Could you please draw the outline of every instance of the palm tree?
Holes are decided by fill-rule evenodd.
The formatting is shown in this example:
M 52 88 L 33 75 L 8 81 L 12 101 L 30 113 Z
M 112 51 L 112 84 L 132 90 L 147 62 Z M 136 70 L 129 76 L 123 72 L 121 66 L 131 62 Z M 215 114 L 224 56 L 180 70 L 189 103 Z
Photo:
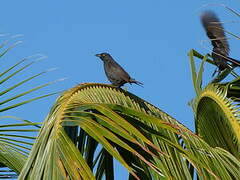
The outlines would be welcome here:
M 129 179 L 197 179 L 240 179 L 239 141 L 240 137 L 239 114 L 239 77 L 230 82 L 223 83 L 219 82 L 229 74 L 229 69 L 223 72 L 205 87 L 202 87 L 202 75 L 205 62 L 214 63 L 207 56 L 203 56 L 192 49 L 189 54 L 194 87 L 196 91 L 196 98 L 190 102 L 195 116 L 196 134 L 166 113 L 153 105 L 129 92 L 109 85 L 93 83 L 81 84 L 62 93 L 58 98 L 42 125 L 30 152 L 21 150 L 30 145 L 27 140 L 17 141 L 12 136 L 8 137 L 8 144 L 2 139 L 3 135 L 0 136 L 1 142 L 0 161 L 3 167 L 8 167 L 19 174 L 19 179 L 100 179 L 113 179 L 117 177 L 114 171 L 114 159 L 124 166 L 129 173 Z M 25 121 L 21 124 L 13 124 L 18 127 L 25 125 L 38 129 L 38 124 Z M 197 73 L 194 61 L 194 56 L 203 60 Z M 33 138 L 27 135 L 25 139 Z M 23 144 L 19 148 L 19 143 Z

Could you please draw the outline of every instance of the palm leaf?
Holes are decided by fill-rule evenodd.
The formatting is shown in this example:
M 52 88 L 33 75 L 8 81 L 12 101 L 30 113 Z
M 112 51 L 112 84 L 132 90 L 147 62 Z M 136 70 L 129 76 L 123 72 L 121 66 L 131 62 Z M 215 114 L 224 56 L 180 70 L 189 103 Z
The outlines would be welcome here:
M 233 154 L 239 159 L 240 157 L 240 126 L 239 107 L 238 103 L 239 99 L 235 98 L 231 98 L 227 97 L 227 86 L 224 88 L 217 85 L 208 85 L 203 91 L 196 100 L 196 121 L 197 133 L 203 137 L 203 139 L 214 147 L 221 147 L 227 150 Z
M 194 110 L 195 116 L 196 129 L 198 134 L 208 143 L 213 147 L 221 147 L 233 154 L 236 158 L 240 159 L 240 134 L 239 101 L 239 78 L 237 78 L 232 81 L 228 83 L 210 83 L 202 90 L 197 92 L 197 96 L 192 104 Z
M 9 116 L 0 116 L 0 163 L 2 168 L 4 178 L 8 177 L 8 171 L 9 173 L 9 178 L 17 175 L 11 173 L 12 169 L 18 174 L 21 170 L 27 158 L 28 154 L 35 139 L 34 137 L 38 131 L 40 123 L 32 123 L 31 121 L 23 120 L 22 119 Z M 20 72 L 23 73 L 30 67 L 44 57 L 37 55 L 35 56 L 31 56 L 23 59 L 5 69 L 5 71 L 2 67 L 2 71 L 0 74 L 0 83 L 2 87 L 0 93 L 1 99 L 0 106 L 1 104 L 0 112 L 5 112 L 10 109 L 15 108 L 20 106 L 42 98 L 47 97 L 57 93 L 51 93 L 40 95 L 31 96 L 30 93 L 37 91 L 56 82 L 51 82 L 47 83 L 19 92 L 18 88 L 43 75 L 50 71 L 48 70 L 44 71 L 30 76 L 23 80 L 18 80 L 14 82 Z M 15 41 L 14 37 L 10 37 L 10 39 L 5 40 L 0 46 L 0 58 L 6 56 L 6 54 L 22 41 Z M 12 82 L 10 86 L 5 84 L 10 81 Z M 6 167 L 11 168 L 6 170 Z M 7 95 L 11 93 L 12 95 Z M 30 97 L 26 95 L 30 95 Z M 22 97 L 22 99 L 18 98 Z
M 220 149 L 211 147 L 205 142 L 171 117 L 162 111 L 147 102 L 128 92 L 108 85 L 100 84 L 82 84 L 71 89 L 65 92 L 58 99 L 45 121 L 42 127 L 36 142 L 33 147 L 27 162 L 18 179 L 42 179 L 40 178 L 49 179 L 56 178 L 63 179 L 69 177 L 72 179 L 100 179 L 104 176 L 113 177 L 113 174 L 109 174 L 111 169 L 113 169 L 112 157 L 119 161 L 129 171 L 130 175 L 138 179 L 141 177 L 159 179 L 163 178 L 170 179 L 191 179 L 194 173 L 189 167 L 189 163 L 193 166 L 199 175 L 199 179 L 220 179 L 220 177 L 224 177 L 228 178 L 232 176 L 240 178 L 238 171 L 240 167 L 239 162 L 229 153 Z M 227 163 L 232 164 L 231 168 L 222 166 Z M 66 161 L 75 162 L 68 165 Z M 184 149 L 181 145 L 180 138 L 183 143 Z M 215 168 L 211 167 L 210 164 L 214 164 Z

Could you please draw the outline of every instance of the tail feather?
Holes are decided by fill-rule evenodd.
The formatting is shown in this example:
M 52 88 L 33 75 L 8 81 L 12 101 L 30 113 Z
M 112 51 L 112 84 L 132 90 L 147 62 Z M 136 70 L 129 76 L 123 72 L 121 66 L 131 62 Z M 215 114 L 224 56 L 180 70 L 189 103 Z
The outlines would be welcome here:
M 142 87 L 143 87 L 143 83 L 140 82 L 134 79 L 130 79 L 129 83 L 132 84 L 130 83 L 134 83 Z

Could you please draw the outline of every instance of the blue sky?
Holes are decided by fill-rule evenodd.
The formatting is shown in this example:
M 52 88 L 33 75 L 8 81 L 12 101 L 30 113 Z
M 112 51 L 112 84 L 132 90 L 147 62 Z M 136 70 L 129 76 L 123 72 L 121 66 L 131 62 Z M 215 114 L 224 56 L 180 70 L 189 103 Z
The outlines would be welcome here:
M 129 91 L 153 104 L 169 114 L 191 129 L 194 130 L 194 122 L 192 110 L 187 104 L 195 95 L 192 83 L 189 62 L 187 54 L 189 50 L 193 48 L 204 54 L 209 52 L 209 42 L 202 44 L 201 40 L 207 39 L 199 20 L 199 14 L 206 9 L 213 9 L 222 20 L 227 22 L 225 28 L 237 34 L 239 27 L 239 18 L 221 6 L 214 6 L 202 7 L 203 5 L 216 3 L 216 1 L 186 1 L 131 0 L 112 1 L 108 0 L 94 1 L 78 1 L 48 0 L 34 1 L 30 0 L 12 1 L 2 1 L 0 28 L 0 33 L 23 34 L 21 38 L 24 42 L 5 56 L 2 61 L 4 66 L 11 64 L 24 57 L 38 53 L 45 54 L 48 58 L 35 64 L 32 70 L 28 70 L 22 77 L 53 67 L 59 67 L 57 71 L 52 72 L 36 81 L 36 85 L 47 81 L 51 81 L 68 76 L 68 80 L 64 81 L 45 89 L 43 92 L 49 92 L 67 89 L 76 85 L 76 83 L 90 82 L 109 83 L 104 73 L 102 62 L 94 56 L 96 53 L 109 52 L 129 73 L 132 77 L 144 83 L 144 88 L 134 85 L 126 85 Z M 38 122 L 43 121 L 57 96 L 35 102 L 18 109 L 6 112 L 8 115 L 12 115 Z M 239 58 L 238 52 L 239 40 L 230 37 L 231 54 L 234 58 Z M 208 65 L 205 68 L 205 80 L 210 81 L 214 66 Z M 226 1 L 217 1 L 238 10 L 239 1 Z

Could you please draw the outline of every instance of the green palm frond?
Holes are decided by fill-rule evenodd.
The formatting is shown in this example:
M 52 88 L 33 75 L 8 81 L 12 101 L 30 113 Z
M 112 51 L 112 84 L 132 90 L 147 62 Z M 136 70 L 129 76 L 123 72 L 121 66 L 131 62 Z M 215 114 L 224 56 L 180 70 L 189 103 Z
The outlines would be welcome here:
M 11 173 L 10 171 L 13 170 L 19 174 L 27 158 L 29 152 L 34 142 L 36 133 L 40 129 L 39 123 L 33 123 L 33 122 L 9 116 L 0 116 L 0 162 L 2 169 L 1 170 Z M 33 95 L 34 92 L 39 90 L 52 84 L 56 82 L 51 82 L 47 83 L 34 87 L 20 91 L 17 89 L 30 83 L 37 78 L 49 72 L 49 70 L 44 71 L 30 76 L 22 80 L 17 79 L 19 74 L 24 72 L 38 61 L 43 58 L 43 56 L 37 55 L 24 58 L 16 63 L 14 63 L 7 68 L 6 69 L 2 68 L 0 74 L 0 83 L 1 87 L 0 96 L 1 97 L 0 104 L 0 112 L 5 112 L 10 109 L 18 107 L 36 100 L 46 97 L 57 93 L 51 93 L 40 95 Z M 10 38 L 4 41 L 0 45 L 0 59 L 7 56 L 8 52 L 22 41 L 15 41 L 15 39 L 10 37 Z M 11 170 L 3 169 L 6 167 L 10 168 Z M 1 63 L 5 63 L 2 60 Z M 11 83 L 7 83 L 10 81 L 11 79 Z
M 0 121 L 0 163 L 2 164 L 0 170 L 6 171 L 5 173 L 1 174 L 4 178 L 8 178 L 6 177 L 12 178 L 16 176 L 16 174 L 12 173 L 11 170 L 14 170 L 15 173 L 19 174 L 25 163 L 32 145 L 33 145 L 35 139 L 33 133 L 34 132 L 38 132 L 39 128 L 37 125 L 41 123 L 32 123 L 29 121 L 13 118 L 14 117 L 9 117 L 1 116 Z M 5 168 L 8 167 L 9 169 Z
M 219 179 L 224 176 L 227 179 L 232 176 L 240 178 L 238 171 L 240 167 L 239 162 L 229 153 L 221 149 L 211 147 L 205 142 L 170 116 L 147 102 L 132 94 L 124 90 L 107 85 L 101 84 L 82 84 L 67 91 L 61 96 L 58 99 L 45 121 L 42 127 L 36 142 L 33 147 L 27 162 L 18 179 L 38 179 L 65 178 L 69 177 L 72 179 L 100 179 L 104 176 L 109 177 L 113 177 L 113 161 L 112 157 L 119 161 L 129 172 L 131 176 L 138 178 L 143 177 L 147 179 L 159 179 L 163 178 L 170 179 L 192 179 L 194 171 L 190 169 L 190 163 L 199 175 L 200 179 Z M 231 167 L 227 166 L 222 165 L 231 163 Z M 210 167 L 209 164 L 215 164 L 215 167 Z M 184 147 L 180 146 L 184 143 Z
M 238 158 L 240 158 L 240 123 L 239 110 L 240 108 L 237 102 L 239 102 L 240 99 L 234 98 L 227 98 L 227 88 L 220 87 L 217 85 L 211 84 L 204 89 L 202 93 L 198 96 L 195 102 L 196 106 L 195 108 L 197 133 L 204 138 L 203 139 L 214 147 L 221 147 L 227 150 L 233 154 Z
M 225 149 L 233 154 L 236 158 L 240 159 L 240 119 L 239 114 L 240 108 L 239 104 L 240 100 L 239 97 L 240 89 L 239 78 L 237 78 L 231 82 L 225 83 L 209 83 L 205 88 L 198 91 L 197 96 L 192 102 L 192 106 L 194 110 L 195 115 L 195 119 L 197 134 L 199 135 L 208 143 L 213 147 L 220 147 Z M 193 79 L 197 79 L 194 76 Z

